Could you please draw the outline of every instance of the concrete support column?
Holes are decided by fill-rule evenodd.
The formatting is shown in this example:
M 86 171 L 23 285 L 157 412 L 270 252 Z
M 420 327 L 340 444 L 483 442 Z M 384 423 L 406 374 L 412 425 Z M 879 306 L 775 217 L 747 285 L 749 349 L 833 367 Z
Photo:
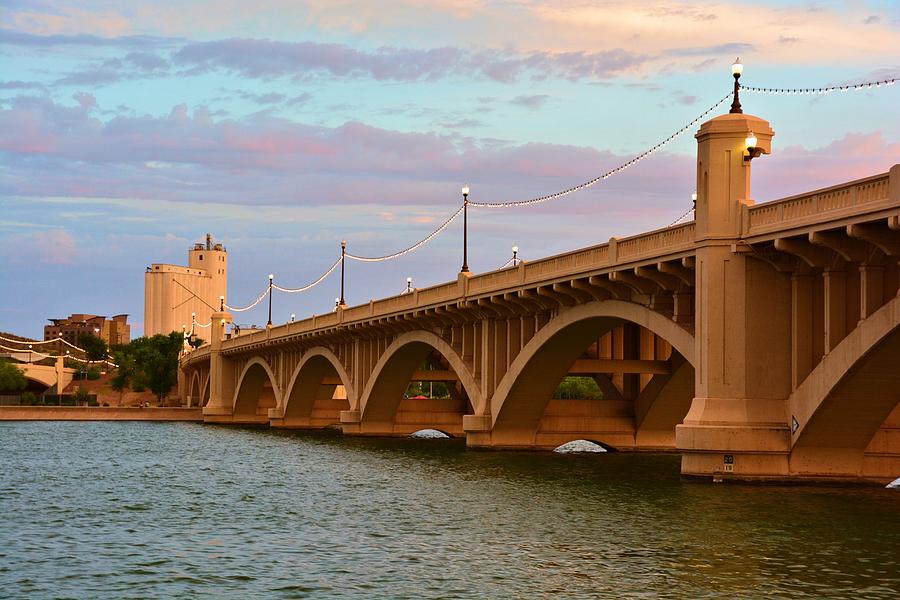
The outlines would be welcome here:
M 231 314 L 226 312 L 216 312 L 211 315 L 210 340 L 210 397 L 208 403 L 203 409 L 204 420 L 218 421 L 233 416 L 233 406 L 235 378 L 234 368 L 230 360 L 222 355 L 222 343 L 224 339 L 226 325 L 233 321 Z
M 65 377 L 65 365 L 63 356 L 58 356 L 55 362 L 56 388 L 56 394 L 62 394 L 66 384 L 64 377 Z
M 860 276 L 860 320 L 865 319 L 880 308 L 884 301 L 884 267 L 875 265 L 868 265 L 864 264 L 859 266 Z
M 694 299 L 693 294 L 685 292 L 677 292 L 673 295 L 674 303 L 674 320 L 679 323 L 683 323 L 693 320 L 693 309 Z
M 846 317 L 847 308 L 846 303 L 847 298 L 846 289 L 846 272 L 836 270 L 827 270 L 823 272 L 824 282 L 824 312 L 825 322 L 824 326 L 825 344 L 825 352 L 827 353 L 834 349 L 847 334 Z
M 795 273 L 791 278 L 792 292 L 791 325 L 792 355 L 792 388 L 796 388 L 806 378 L 813 368 L 813 278 L 811 274 L 801 274 Z
M 767 121 L 745 114 L 726 114 L 703 124 L 698 134 L 696 238 L 695 337 L 695 396 L 684 422 L 676 428 L 676 445 L 682 452 L 682 474 L 708 477 L 718 472 L 743 477 L 785 475 L 788 471 L 789 435 L 786 401 L 791 385 L 791 280 L 768 265 L 731 249 L 741 237 L 745 208 L 753 203 L 750 197 L 750 161 L 743 159 L 747 154 L 745 139 L 751 131 L 757 138 L 756 148 L 769 153 L 773 133 Z

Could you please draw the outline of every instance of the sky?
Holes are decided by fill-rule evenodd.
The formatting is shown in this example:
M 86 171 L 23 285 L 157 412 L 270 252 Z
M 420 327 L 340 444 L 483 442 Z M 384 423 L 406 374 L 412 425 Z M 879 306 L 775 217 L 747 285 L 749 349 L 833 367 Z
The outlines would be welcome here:
M 622 0 L 575 1 L 406 0 L 374 2 L 331 0 L 153 0 L 4 0 L 0 12 L 0 330 L 39 338 L 48 319 L 75 313 L 130 314 L 133 337 L 142 334 L 144 269 L 151 263 L 186 264 L 188 247 L 209 232 L 229 250 L 229 305 L 244 306 L 266 286 L 269 272 L 284 287 L 298 287 L 316 279 L 338 257 L 342 238 L 354 254 L 372 256 L 393 253 L 428 235 L 461 205 L 460 186 L 469 184 L 473 201 L 521 200 L 554 192 L 596 177 L 660 142 L 718 102 L 732 88 L 731 63 L 740 55 L 745 86 L 806 88 L 877 80 L 900 75 L 900 3 L 895 0 L 742 1 Z M 496 269 L 510 259 L 513 244 L 526 261 L 666 226 L 690 208 L 696 148 L 691 131 L 638 165 L 587 190 L 536 206 L 505 210 L 471 209 L 469 216 L 469 266 L 475 273 Z M 754 161 L 753 197 L 758 203 L 886 171 L 900 160 L 900 85 L 864 91 L 815 96 L 741 95 L 745 112 L 769 119 L 776 133 L 772 155 Z M 410 276 L 417 288 L 455 279 L 462 260 L 462 222 L 458 219 L 427 245 L 399 259 L 381 263 L 348 262 L 346 298 L 351 305 L 399 293 Z M 274 322 L 329 312 L 340 289 L 334 274 L 307 294 L 274 295 Z M 235 317 L 240 324 L 265 324 L 265 303 Z

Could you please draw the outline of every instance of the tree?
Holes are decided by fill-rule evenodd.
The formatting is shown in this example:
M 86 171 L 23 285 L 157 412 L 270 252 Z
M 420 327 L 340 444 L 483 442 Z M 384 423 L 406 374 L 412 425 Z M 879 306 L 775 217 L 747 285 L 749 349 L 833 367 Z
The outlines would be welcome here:
M 0 361 L 0 391 L 6 391 L 17 392 L 26 388 L 28 384 L 25 376 L 24 371 L 11 362 L 4 361 Z
M 188 342 L 191 347 L 195 349 L 198 348 L 204 344 L 205 342 L 204 340 L 198 337 L 194 336 L 194 337 L 189 338 Z
M 117 366 L 116 371 L 111 381 L 111 386 L 113 390 L 119 392 L 119 406 L 122 406 L 122 400 L 125 389 L 129 387 L 134 376 L 134 362 L 133 357 L 128 350 L 128 346 L 122 346 L 116 352 L 114 360 Z
M 102 339 L 95 335 L 82 333 L 78 336 L 77 345 L 85 351 L 86 358 L 90 362 L 107 360 L 108 352 L 108 348 L 106 343 Z
M 154 393 L 160 403 L 177 381 L 178 362 L 183 343 L 183 338 L 180 332 L 173 332 L 168 335 L 157 334 L 151 337 L 143 337 L 132 341 L 126 348 L 119 359 L 122 378 L 128 381 L 132 389 L 148 389 Z
M 104 340 L 92 334 L 82 334 L 78 336 L 77 345 L 84 350 L 89 360 L 94 361 L 104 360 L 107 356 L 108 348 Z
M 142 391 L 148 389 L 155 394 L 160 404 L 177 381 L 179 356 L 182 350 L 184 341 L 181 332 L 173 332 L 168 335 L 158 334 L 154 336 L 137 338 L 129 344 L 118 347 L 115 356 L 117 370 L 111 382 L 112 388 L 120 393 L 120 406 L 122 401 L 122 395 L 125 389 L 130 387 L 133 391 Z

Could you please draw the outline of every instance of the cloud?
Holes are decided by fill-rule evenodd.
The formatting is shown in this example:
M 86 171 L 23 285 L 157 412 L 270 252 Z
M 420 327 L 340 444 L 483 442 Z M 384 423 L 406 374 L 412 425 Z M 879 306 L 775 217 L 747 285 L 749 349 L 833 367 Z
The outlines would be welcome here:
M 888 171 L 893 164 L 897 163 L 900 156 L 900 143 L 886 141 L 880 132 L 868 133 L 848 133 L 842 138 L 819 148 L 809 148 L 799 145 L 788 146 L 759 162 L 754 160 L 754 181 L 755 195 L 759 198 L 770 199 L 784 197 L 865 177 Z
M 30 81 L 13 80 L 11 81 L 4 81 L 0 82 L 0 90 L 40 89 L 44 89 L 44 85 L 38 82 Z
M 29 264 L 35 262 L 45 265 L 67 265 L 74 264 L 79 252 L 75 239 L 70 233 L 63 229 L 52 229 L 10 236 L 0 244 L 0 254 L 15 264 Z
M 224 40 L 187 44 L 173 54 L 173 61 L 185 70 L 185 74 L 199 74 L 214 71 L 224 71 L 252 78 L 267 79 L 286 77 L 297 79 L 316 74 L 349 78 L 371 78 L 377 81 L 406 81 L 435 80 L 456 74 L 509 83 L 526 75 L 538 78 L 558 77 L 573 80 L 585 78 L 605 78 L 636 68 L 648 59 L 644 56 L 619 49 L 597 52 L 540 52 L 520 53 L 504 49 L 469 50 L 456 47 L 446 47 L 426 49 L 383 47 L 372 50 L 361 50 L 339 43 L 285 42 L 261 39 L 232 38 Z
M 0 45 L 10 45 L 34 48 L 74 47 L 81 46 L 107 48 L 149 48 L 156 49 L 174 44 L 179 44 L 181 40 L 174 38 L 154 36 L 124 36 L 104 37 L 88 34 L 67 35 L 63 34 L 43 35 L 38 35 L 10 29 L 0 29 Z
M 881 22 L 881 17 L 875 15 L 871 15 L 862 20 L 863 25 L 872 25 L 877 24 Z
M 538 94 L 536 95 L 523 95 L 517 96 L 510 101 L 510 103 L 519 106 L 532 110 L 536 110 L 542 107 L 550 97 L 548 94 Z

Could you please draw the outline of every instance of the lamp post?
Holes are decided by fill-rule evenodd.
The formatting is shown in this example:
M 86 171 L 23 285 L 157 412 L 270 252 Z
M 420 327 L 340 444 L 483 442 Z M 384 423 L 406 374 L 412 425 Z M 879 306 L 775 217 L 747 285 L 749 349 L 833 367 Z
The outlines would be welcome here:
M 290 322 L 293 323 L 295 322 L 295 314 L 293 313 L 292 312 Z
M 273 274 L 269 274 L 268 279 L 268 318 L 267 327 L 272 327 L 272 292 L 274 276 Z
M 220 312 L 224 312 L 225 309 L 224 304 L 225 295 L 220 295 Z
M 335 298 L 335 305 L 333 311 L 334 312 L 336 312 L 338 308 L 340 303 L 340 299 L 339 298 Z
M 735 113 L 739 114 L 743 112 L 739 99 L 739 90 L 740 86 L 739 81 L 743 70 L 743 66 L 738 57 L 732 67 L 732 72 L 734 79 L 733 101 L 729 113 Z
M 338 305 L 342 307 L 346 306 L 344 294 L 345 282 L 345 264 L 346 248 L 347 244 L 346 240 L 341 240 L 341 292 Z
M 692 193 L 692 201 L 694 216 L 696 219 L 696 212 L 697 200 L 698 196 L 696 191 Z
M 407 277 L 406 281 L 407 283 L 406 294 L 411 293 L 412 290 L 411 289 L 412 277 Z
M 517 256 L 519 249 L 517 245 L 514 245 L 512 248 L 513 255 L 512 260 L 513 266 L 517 266 L 518 264 L 518 260 Z
M 29 354 L 29 358 L 28 363 L 31 364 L 32 360 L 32 345 L 30 344 L 28 344 Z
M 462 192 L 464 203 L 463 209 L 464 219 L 464 226 L 463 263 L 461 269 L 462 273 L 470 272 L 467 263 L 467 213 L 468 197 L 470 189 L 467 184 L 462 187 Z

